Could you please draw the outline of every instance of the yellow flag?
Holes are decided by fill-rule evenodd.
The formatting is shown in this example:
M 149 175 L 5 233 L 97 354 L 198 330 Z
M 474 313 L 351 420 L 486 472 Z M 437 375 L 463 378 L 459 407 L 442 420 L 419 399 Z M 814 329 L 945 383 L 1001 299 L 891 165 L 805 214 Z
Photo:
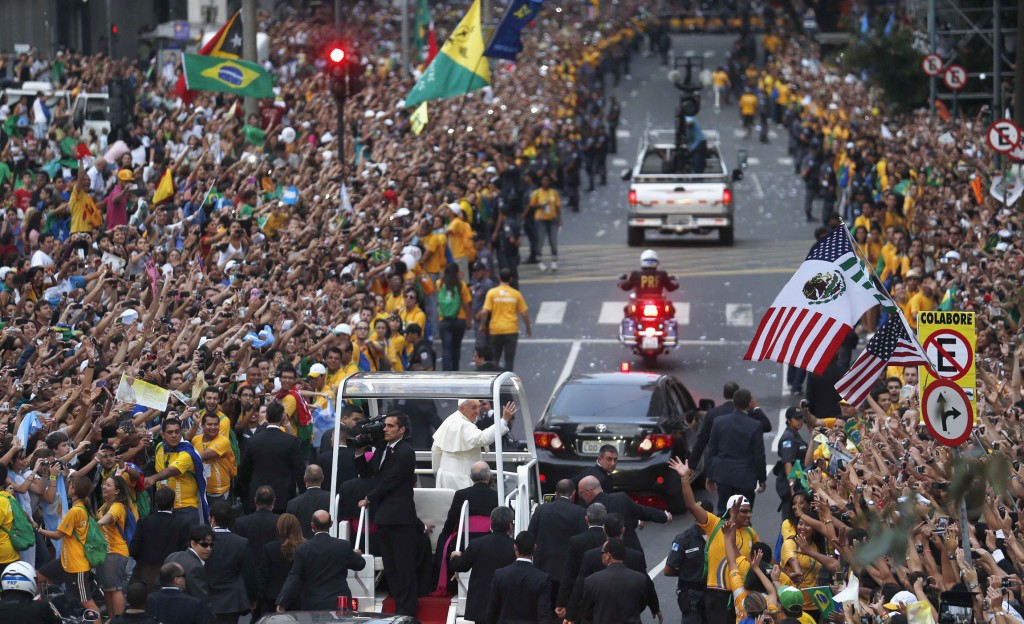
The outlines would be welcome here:
M 424 101 L 412 114 L 410 118 L 412 132 L 415 136 L 419 136 L 429 120 L 427 105 L 427 101 Z
M 153 204 L 158 205 L 173 198 L 175 191 L 171 169 L 167 168 L 162 176 L 154 195 Z

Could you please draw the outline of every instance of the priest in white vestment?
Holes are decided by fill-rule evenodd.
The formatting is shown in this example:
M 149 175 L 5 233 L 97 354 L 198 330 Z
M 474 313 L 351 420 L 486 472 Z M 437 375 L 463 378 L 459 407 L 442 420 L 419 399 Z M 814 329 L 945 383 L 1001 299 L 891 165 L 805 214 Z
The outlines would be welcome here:
M 494 443 L 496 436 L 503 435 L 509 431 L 509 425 L 515 414 L 516 409 L 514 403 L 510 402 L 505 405 L 500 419 L 487 429 L 481 430 L 475 424 L 480 412 L 480 401 L 473 399 L 461 399 L 458 404 L 458 409 L 449 416 L 433 434 L 432 457 L 432 468 L 436 474 L 436 487 L 453 489 L 457 490 L 470 487 L 472 483 L 470 476 L 472 465 L 481 460 L 482 450 Z

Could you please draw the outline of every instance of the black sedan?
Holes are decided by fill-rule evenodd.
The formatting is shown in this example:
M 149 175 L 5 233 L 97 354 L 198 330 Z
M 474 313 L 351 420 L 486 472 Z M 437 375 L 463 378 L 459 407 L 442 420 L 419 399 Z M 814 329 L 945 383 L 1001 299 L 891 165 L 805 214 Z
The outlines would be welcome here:
M 706 398 L 698 403 L 680 382 L 670 375 L 636 372 L 611 372 L 571 376 L 555 392 L 534 432 L 543 489 L 552 491 L 559 480 L 574 477 L 596 462 L 600 448 L 610 444 L 618 450 L 619 462 L 612 476 L 615 490 L 664 496 L 672 513 L 684 511 L 678 477 L 666 464 L 672 456 L 687 458 L 703 414 L 715 404 Z
M 273 613 L 265 615 L 259 620 L 258 624 L 419 624 L 418 620 L 412 617 L 391 614 L 367 613 L 350 611 L 332 612 L 308 611 L 291 611 L 284 613 Z

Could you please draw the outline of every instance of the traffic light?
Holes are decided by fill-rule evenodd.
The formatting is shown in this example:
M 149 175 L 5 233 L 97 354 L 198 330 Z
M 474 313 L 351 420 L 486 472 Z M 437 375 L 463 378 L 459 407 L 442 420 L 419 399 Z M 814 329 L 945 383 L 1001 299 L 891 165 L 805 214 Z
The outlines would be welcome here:
M 332 91 L 336 97 L 344 98 L 357 94 L 362 88 L 362 75 L 364 70 L 357 53 L 343 44 L 337 43 L 328 46 L 325 50 L 326 69 L 332 80 Z
M 114 25 L 111 25 L 110 32 L 112 36 L 117 36 L 118 34 L 118 27 L 115 23 Z

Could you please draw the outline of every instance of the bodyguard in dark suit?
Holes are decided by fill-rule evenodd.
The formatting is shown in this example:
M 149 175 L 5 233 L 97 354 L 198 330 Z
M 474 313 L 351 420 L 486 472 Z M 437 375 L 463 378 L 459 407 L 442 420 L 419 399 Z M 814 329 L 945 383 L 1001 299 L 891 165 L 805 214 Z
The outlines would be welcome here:
M 513 541 L 510 535 L 515 516 L 509 507 L 498 507 L 491 512 L 491 533 L 472 541 L 464 552 L 453 551 L 448 567 L 455 572 L 465 572 L 472 570 L 467 595 L 465 614 L 465 619 L 475 622 L 484 622 L 487 614 L 491 583 L 495 571 L 514 563 L 516 558 Z
M 572 592 L 575 581 L 581 568 L 584 553 L 593 548 L 601 546 L 606 540 L 603 527 L 607 512 L 603 504 L 595 502 L 586 509 L 586 522 L 588 526 L 587 530 L 570 538 L 561 581 L 555 604 L 555 613 L 560 618 L 564 618 L 566 609 Z
M 205 568 L 205 562 L 209 559 L 215 540 L 215 533 L 209 525 L 197 525 L 190 528 L 189 541 L 189 547 L 182 551 L 172 553 L 166 558 L 165 563 L 177 563 L 182 568 L 185 578 L 183 590 L 189 595 L 199 600 L 208 613 L 212 613 L 209 592 L 209 584 Z
M 755 486 L 758 493 L 764 491 L 766 479 L 765 451 L 762 427 L 759 422 L 749 417 L 746 411 L 750 408 L 751 396 L 749 390 L 741 389 L 734 394 L 733 400 L 736 410 L 731 414 L 717 419 L 713 427 L 707 450 L 710 462 L 706 469 L 707 478 L 715 482 L 718 492 L 718 512 L 724 515 L 727 502 L 732 495 L 741 494 L 754 504 Z
M 408 430 L 408 419 L 404 413 L 394 412 L 385 417 L 384 430 L 384 444 L 375 451 L 373 462 L 377 479 L 377 486 L 359 503 L 359 507 L 368 507 L 377 526 L 382 559 L 391 594 L 395 598 L 397 615 L 415 616 L 418 604 L 417 577 L 415 566 L 409 565 L 408 557 L 417 551 L 419 521 L 416 512 L 414 495 L 416 457 L 413 448 L 404 438 Z
M 591 575 L 584 582 L 584 589 L 581 610 L 582 619 L 593 624 L 637 624 L 641 622 L 640 615 L 646 608 L 650 607 L 654 616 L 659 617 L 656 589 L 648 575 L 628 568 L 623 564 L 626 548 L 622 540 L 610 540 L 603 547 L 602 557 L 606 565 L 605 569 Z
M 274 402 L 267 406 L 267 428 L 252 437 L 247 444 L 237 476 L 240 494 L 249 512 L 253 509 L 249 497 L 261 486 L 270 485 L 275 491 L 275 512 L 284 513 L 287 504 L 303 487 L 302 478 L 305 465 L 301 455 L 299 439 L 287 433 L 281 427 L 285 413 L 281 402 Z
M 470 475 L 473 485 L 456 491 L 441 532 L 438 538 L 435 563 L 440 568 L 443 557 L 447 558 L 454 549 L 456 540 L 452 539 L 446 551 L 445 546 L 451 536 L 457 532 L 462 507 L 464 502 L 469 502 L 468 516 L 478 516 L 489 517 L 492 511 L 498 507 L 498 498 L 496 490 L 490 486 L 492 475 L 490 468 L 486 462 L 476 462 L 472 467 Z M 488 534 L 487 532 L 470 532 L 470 540 L 477 539 Z
M 232 518 L 231 506 L 226 502 L 218 501 L 212 505 L 210 513 L 215 535 L 215 546 L 205 566 L 209 587 L 212 610 L 218 624 L 237 624 L 240 615 L 248 612 L 256 597 L 259 583 L 254 560 L 246 539 L 231 532 L 229 528 Z
M 592 465 L 575 476 L 573 480 L 576 487 L 586 476 L 593 476 L 598 480 L 604 490 L 609 492 L 613 491 L 613 483 L 612 474 L 616 468 L 618 460 L 618 451 L 616 447 L 612 445 L 604 445 L 600 447 L 596 463 Z
M 341 429 L 341 443 L 338 447 L 338 470 L 334 480 L 339 491 L 344 483 L 356 478 L 359 474 L 359 468 L 356 463 L 355 449 L 350 446 L 348 441 L 353 431 L 343 425 Z M 324 475 L 322 487 L 329 492 L 333 471 L 333 437 L 330 444 L 321 446 L 320 450 L 316 457 L 316 464 L 321 467 Z M 333 434 L 333 430 L 323 435 Z
M 319 510 L 330 511 L 330 493 L 322 489 L 323 473 L 321 467 L 315 464 L 311 464 L 305 469 L 304 480 L 306 488 L 304 493 L 287 503 L 287 512 L 296 516 L 303 528 L 303 535 L 307 540 L 311 538 L 313 533 L 310 523 L 314 512 Z
M 328 532 L 332 523 L 328 512 L 320 510 L 313 514 L 312 525 L 313 537 L 296 549 L 292 567 L 277 599 L 277 610 L 281 612 L 290 609 L 322 611 L 327 610 L 337 610 L 339 596 L 352 597 L 347 581 L 347 570 L 361 570 L 367 565 L 360 550 L 352 548 L 348 541 L 331 537 Z
M 735 381 L 729 381 L 724 385 L 723 396 L 726 401 L 709 410 L 702 421 L 698 436 L 691 453 L 688 462 L 692 469 L 696 470 L 708 444 L 714 422 L 718 418 L 733 413 L 735 409 L 732 399 L 739 386 Z M 764 432 L 770 432 L 772 428 L 772 422 L 760 408 L 756 407 L 749 414 L 761 424 Z
M 553 621 L 550 598 L 550 576 L 534 566 L 531 555 L 535 552 L 535 538 L 529 531 L 522 531 L 515 537 L 514 548 L 516 559 L 514 563 L 495 571 L 490 587 L 490 593 L 485 620 L 486 624 L 549 624 Z
M 533 562 L 536 567 L 550 576 L 552 588 L 551 603 L 556 601 L 569 545 L 570 538 L 587 530 L 585 509 L 573 502 L 572 495 L 575 490 L 575 485 L 571 479 L 563 479 L 556 484 L 556 497 L 553 501 L 540 505 L 532 515 L 528 529 L 537 542 Z
M 596 572 L 605 569 L 602 547 L 596 547 L 585 552 L 582 559 L 580 571 L 574 584 L 572 593 L 566 609 L 565 619 L 572 621 L 578 621 L 580 605 L 582 600 L 585 579 Z M 607 540 L 620 540 L 624 530 L 622 518 L 617 514 L 608 514 L 605 519 L 604 526 L 604 532 Z M 624 561 L 625 567 L 647 574 L 647 566 L 644 552 L 627 547 Z
M 160 620 L 164 624 L 208 624 L 210 620 L 209 614 L 199 599 L 189 595 L 185 591 L 186 583 L 185 572 L 180 564 L 171 562 L 163 565 L 159 570 L 160 590 L 149 595 L 146 606 L 146 612 Z
M 188 546 L 189 526 L 179 518 L 175 517 L 172 512 L 175 495 L 171 488 L 158 488 L 154 495 L 154 503 L 157 511 L 139 521 L 134 534 L 128 546 L 130 555 L 136 562 L 131 581 L 141 580 L 146 582 L 153 592 L 159 588 L 159 570 L 170 553 L 181 551 Z
M 254 499 L 255 511 L 239 518 L 234 525 L 234 533 L 247 539 L 250 550 L 254 561 L 258 561 L 264 545 L 278 537 L 277 528 L 278 515 L 272 511 L 275 505 L 275 491 L 269 486 L 262 486 L 256 490 Z
M 638 504 L 624 492 L 611 493 L 603 492 L 595 477 L 586 477 L 579 483 L 579 496 L 589 505 L 596 502 L 604 505 L 608 513 L 615 513 L 621 515 L 625 528 L 624 541 L 628 547 L 638 550 L 643 550 L 636 532 L 636 528 L 641 521 L 649 521 L 668 524 L 672 521 L 671 513 Z

